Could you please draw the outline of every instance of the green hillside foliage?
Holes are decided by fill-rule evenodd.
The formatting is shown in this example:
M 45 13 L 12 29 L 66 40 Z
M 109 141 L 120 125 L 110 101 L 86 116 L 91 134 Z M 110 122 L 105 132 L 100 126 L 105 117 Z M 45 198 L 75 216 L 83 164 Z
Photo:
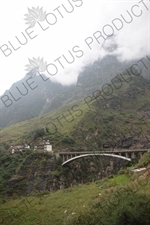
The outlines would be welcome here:
M 146 153 L 145 153 L 141 159 L 139 160 L 138 165 L 140 167 L 144 167 L 150 164 L 150 151 Z
M 30 150 L 29 150 L 25 152 L 17 152 L 16 154 L 4 153 L 1 152 L 0 155 L 0 166 L 1 164 L 0 171 L 0 192 L 1 194 L 5 192 L 6 192 L 7 188 L 7 183 L 10 178 L 14 175 L 17 169 L 26 158 L 28 156 L 33 152 Z
M 18 224 L 27 225 L 47 225 L 54 224 L 58 225 L 62 224 L 67 225 L 96 225 L 94 224 L 100 225 L 102 224 L 107 225 L 111 224 L 116 225 L 125 224 L 136 225 L 149 225 L 150 221 L 150 185 L 149 166 L 147 170 L 136 175 L 129 175 L 128 170 L 129 168 L 124 170 L 124 174 L 114 176 L 111 178 L 106 178 L 102 180 L 90 183 L 85 185 L 81 184 L 67 189 L 57 191 L 52 193 L 46 192 L 41 192 L 37 190 L 37 192 L 25 197 L 14 194 L 11 199 L 1 195 L 0 202 L 0 211 L 1 215 L 0 220 L 0 224 L 5 224 L 14 225 Z M 145 173 L 148 174 L 147 178 L 142 178 Z
M 84 98 L 95 90 L 100 88 L 118 73 L 125 69 L 129 67 L 132 62 L 128 63 L 124 62 L 124 63 L 119 62 L 116 57 L 112 56 L 108 56 L 103 59 L 96 61 L 93 64 L 86 67 L 83 70 L 79 75 L 76 84 L 69 86 L 63 86 L 58 83 L 54 83 L 49 79 L 42 74 L 31 79 L 30 78 L 30 73 L 21 80 L 13 84 L 11 88 L 3 94 L 8 96 L 3 99 L 5 104 L 0 100 L 0 109 L 1 113 L 0 122 L 0 129 L 22 121 L 42 115 L 46 113 L 54 110 L 73 101 Z M 29 78 L 29 83 L 33 82 L 33 86 L 37 88 L 32 91 L 26 83 Z M 8 97 L 13 104 L 10 104 L 10 102 L 5 102 Z M 13 99 L 9 92 L 15 97 Z M 19 99 L 18 101 L 14 99 Z M 19 93 L 18 88 L 20 91 Z M 7 106 L 6 108 L 5 103 Z
M 9 145 L 20 143 L 31 143 L 31 147 L 45 139 L 49 139 L 53 145 L 55 150 L 69 147 L 70 149 L 77 148 L 84 149 L 94 148 L 98 150 L 102 148 L 107 141 L 111 147 L 118 147 L 122 145 L 122 140 L 131 137 L 143 138 L 149 135 L 150 129 L 149 125 L 150 117 L 149 109 L 150 103 L 150 81 L 145 79 L 142 77 L 133 77 L 129 83 L 122 81 L 122 87 L 118 89 L 113 88 L 113 94 L 108 85 L 105 89 L 104 93 L 100 95 L 100 89 L 95 93 L 97 97 L 91 99 L 92 93 L 84 99 L 70 103 L 49 113 L 11 126 L 0 131 L 0 135 L 2 144 L 6 143 Z M 128 148 L 128 144 L 123 144 L 123 146 Z M 144 148 L 150 147 L 145 144 Z M 110 85 L 113 87 L 111 82 Z
M 128 224 L 129 225 L 149 225 L 150 221 L 150 197 L 147 197 L 146 195 L 134 193 L 128 190 L 127 192 L 125 191 L 121 191 L 120 196 L 114 197 L 113 195 L 113 199 L 110 195 L 112 203 L 109 203 L 106 209 L 105 203 L 101 204 L 101 202 L 100 202 L 95 205 L 87 212 L 79 215 L 79 217 L 74 219 L 68 224 L 73 225 L 96 225 L 94 224 L 101 225 L 101 224 L 108 225 L 120 225 L 120 224 L 124 225 Z

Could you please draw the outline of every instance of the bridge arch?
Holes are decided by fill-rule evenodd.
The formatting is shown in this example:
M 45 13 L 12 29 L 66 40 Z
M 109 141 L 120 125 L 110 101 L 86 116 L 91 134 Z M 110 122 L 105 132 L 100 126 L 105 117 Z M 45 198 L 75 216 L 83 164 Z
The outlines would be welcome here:
M 127 161 L 131 161 L 131 159 L 123 156 L 113 154 L 101 153 L 94 153 L 92 154 L 85 154 L 77 156 L 74 157 L 69 159 L 62 163 L 62 166 L 66 165 L 68 163 L 77 159 L 89 156 L 97 156 L 95 155 L 100 156 L 104 156 L 108 157 L 106 156 L 110 157 L 119 158 Z

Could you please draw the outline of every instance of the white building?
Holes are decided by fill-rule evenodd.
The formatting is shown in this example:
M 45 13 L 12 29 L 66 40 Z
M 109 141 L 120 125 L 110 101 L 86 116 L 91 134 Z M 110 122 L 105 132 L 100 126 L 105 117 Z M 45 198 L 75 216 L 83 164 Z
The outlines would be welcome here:
M 50 140 L 45 141 L 45 140 L 42 141 L 44 142 L 36 146 L 34 146 L 34 150 L 43 151 L 54 152 L 52 150 L 52 146 L 49 141 Z
M 24 152 L 28 149 L 30 149 L 30 146 L 26 144 L 21 145 L 11 146 L 9 150 L 10 150 L 11 153 L 14 153 L 20 151 L 20 152 Z

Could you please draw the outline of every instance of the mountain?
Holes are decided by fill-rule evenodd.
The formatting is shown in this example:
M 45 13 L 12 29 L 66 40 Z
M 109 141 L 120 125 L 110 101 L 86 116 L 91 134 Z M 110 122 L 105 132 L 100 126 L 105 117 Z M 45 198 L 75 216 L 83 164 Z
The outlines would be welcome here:
M 1 127 L 9 126 L 10 125 L 28 119 L 30 113 L 30 117 L 34 117 L 38 116 L 50 108 L 52 110 L 58 107 L 61 104 L 56 100 L 55 102 L 55 97 L 56 99 L 58 95 L 62 94 L 64 89 L 61 84 L 56 83 L 52 83 L 50 80 L 44 81 L 46 78 L 44 75 L 33 78 L 31 76 L 27 75 L 23 78 L 23 79 L 13 84 L 11 88 L 5 92 L 3 96 L 1 96 L 1 106 L 0 104 L 1 112 L 0 123 Z
M 18 154 L 9 156 L 10 155 L 2 155 L 0 159 L 2 162 L 0 178 L 1 178 L 0 189 L 1 193 L 0 198 L 0 210 L 1 214 L 0 221 L 0 225 L 7 224 L 15 225 L 18 224 L 26 225 L 33 224 L 42 224 L 46 225 L 53 224 L 58 225 L 62 224 L 67 225 L 79 225 L 112 224 L 135 224 L 150 225 L 150 198 L 149 194 L 150 184 L 150 154 L 144 155 L 140 162 L 134 166 L 125 168 L 119 171 L 118 174 L 110 176 L 101 180 L 96 178 L 102 171 L 102 167 L 101 160 L 95 159 L 95 164 L 91 162 L 92 160 L 87 158 L 82 162 L 84 167 L 80 167 L 81 163 L 81 159 L 73 172 L 67 167 L 63 167 L 64 173 L 61 173 L 60 169 L 57 165 L 57 170 L 52 170 L 54 166 L 51 164 L 52 156 L 44 154 L 35 154 L 25 155 Z M 147 167 L 146 169 L 137 174 L 133 173 L 133 169 L 138 169 L 141 167 Z M 70 187 L 66 189 L 62 189 L 66 183 Z M 85 185 L 82 180 L 87 178 L 88 178 Z M 7 165 L 11 158 L 12 162 L 11 165 Z M 109 173 L 110 169 L 107 169 L 107 173 Z M 53 190 L 60 189 L 62 190 L 53 191 Z M 136 222 L 140 220 L 140 224 Z M 73 182 L 70 181 L 72 177 Z M 91 169 L 90 173 L 87 172 Z
M 107 83 L 102 87 L 96 88 L 93 92 L 93 86 L 87 86 L 80 91 L 85 90 L 89 94 L 84 98 L 75 100 L 61 106 L 54 110 L 42 115 L 13 125 L 2 129 L 0 133 L 1 142 L 4 149 L 8 150 L 9 146 L 13 144 L 28 143 L 32 148 L 43 140 L 50 140 L 54 150 L 57 151 L 61 151 L 65 148 L 65 151 L 73 151 L 78 149 L 80 151 L 86 150 L 90 151 L 111 148 L 146 148 L 146 149 L 150 148 L 150 81 L 142 76 L 132 75 L 131 77 L 127 74 L 123 77 L 121 73 Z M 85 83 L 81 81 L 77 88 Z M 84 79 L 84 77 L 80 75 L 80 79 Z M 133 73 L 136 74 L 136 69 Z M 88 92 L 92 90 L 90 94 Z
M 76 84 L 71 86 L 63 86 L 59 83 L 55 83 L 42 74 L 39 76 L 32 77 L 32 73 L 27 74 L 23 79 L 13 84 L 10 89 L 6 91 L 1 97 L 0 102 L 0 109 L 1 113 L 0 120 L 0 128 L 3 128 L 19 122 L 27 120 L 27 119 L 36 117 L 56 109 L 61 106 L 69 103 L 75 100 L 83 98 L 87 96 L 94 91 L 101 88 L 105 83 L 107 83 L 119 73 L 124 72 L 122 71 L 131 66 L 132 62 L 119 62 L 115 56 L 108 56 L 100 60 L 98 60 L 93 63 L 85 67 L 78 77 Z

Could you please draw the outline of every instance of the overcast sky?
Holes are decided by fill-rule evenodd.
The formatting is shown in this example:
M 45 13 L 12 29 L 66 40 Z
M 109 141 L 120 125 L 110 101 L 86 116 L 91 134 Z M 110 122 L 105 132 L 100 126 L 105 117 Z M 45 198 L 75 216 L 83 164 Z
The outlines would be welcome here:
M 53 80 L 59 81 L 63 84 L 70 84 L 75 82 L 79 73 L 87 63 L 91 63 L 95 60 L 103 57 L 108 54 L 113 54 L 117 56 L 119 60 L 137 60 L 149 54 L 150 54 L 150 45 L 148 40 L 150 40 L 150 1 L 116 0 L 103 1 L 99 0 L 57 0 L 53 1 L 43 0 L 33 0 L 27 1 L 13 0 L 1 0 L 0 27 L 0 48 L 1 46 L 0 55 L 1 68 L 0 83 L 0 95 L 2 95 L 6 89 L 9 89 L 13 83 L 23 78 L 26 74 L 25 65 L 29 64 L 28 58 L 43 58 L 47 63 L 52 65 L 46 68 L 50 71 L 45 73 Z M 41 27 L 37 22 L 33 28 L 27 29 L 29 25 L 25 24 L 25 17 L 24 15 L 29 13 L 27 8 L 38 7 L 43 8 L 47 15 L 47 20 L 41 21 Z M 112 38 L 107 39 L 105 42 L 105 47 L 117 42 L 118 49 L 110 53 L 101 48 L 104 41 L 102 37 L 96 40 L 101 31 L 106 40 L 107 36 L 112 34 Z M 70 64 L 65 61 L 65 57 L 71 60 L 68 50 L 72 52 L 74 47 L 74 51 L 81 50 L 77 53 L 73 53 L 75 57 L 74 63 Z M 29 42 L 22 46 L 16 38 L 17 37 L 20 41 L 25 42 L 22 32 L 23 32 Z M 129 20 L 131 19 L 128 13 L 132 14 L 133 21 L 129 23 L 125 23 L 124 19 Z M 50 73 L 55 72 L 55 67 L 58 70 L 55 76 L 50 76 Z M 66 12 L 65 8 L 69 10 L 74 9 L 71 13 Z M 13 48 L 18 49 L 17 51 L 13 50 Z M 9 49 L 6 51 L 7 45 Z M 71 7 L 70 3 L 72 4 L 73 8 Z M 93 35 L 95 32 L 95 39 Z

